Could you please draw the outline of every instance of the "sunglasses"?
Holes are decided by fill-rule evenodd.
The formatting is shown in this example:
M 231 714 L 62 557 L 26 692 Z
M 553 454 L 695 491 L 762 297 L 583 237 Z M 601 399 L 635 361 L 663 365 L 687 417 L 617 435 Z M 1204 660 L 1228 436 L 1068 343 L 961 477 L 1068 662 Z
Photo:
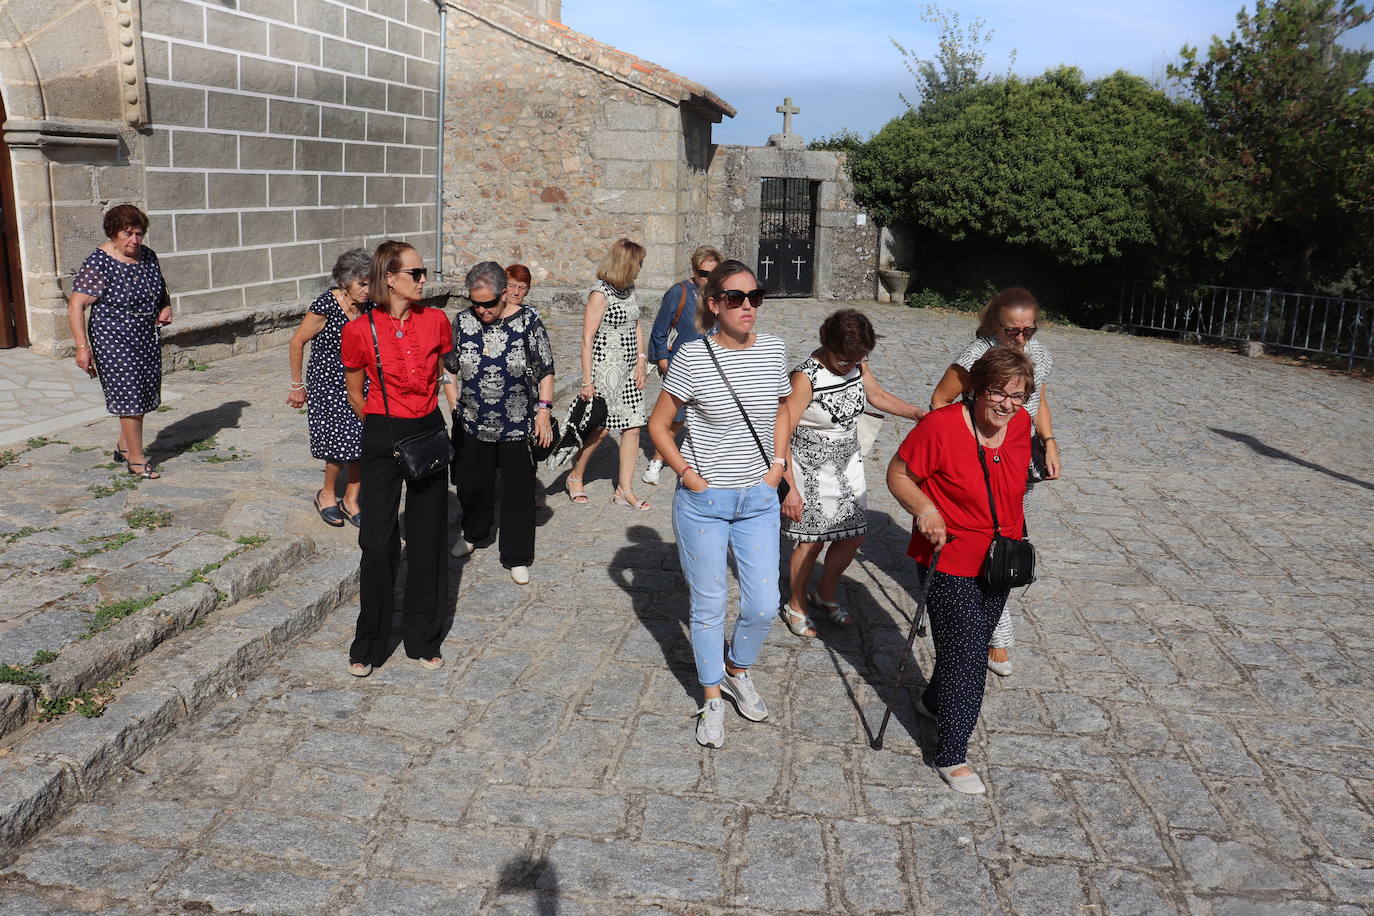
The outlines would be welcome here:
M 426 279 L 427 275 L 427 268 L 421 267 L 392 271 L 392 273 L 403 274 L 409 274 L 414 282 L 420 282 Z
M 472 299 L 469 300 L 472 306 L 487 309 L 492 309 L 497 307 L 501 304 L 500 296 L 491 300 L 483 301 L 479 301 Z
M 1037 332 L 1038 328 L 1034 326 L 1024 328 L 1008 327 L 1003 328 L 1004 333 L 1010 338 L 1023 337 L 1028 340 Z
M 710 272 L 702 269 L 698 269 L 694 271 L 697 278 L 709 278 Z
M 757 288 L 748 292 L 737 290 L 722 290 L 717 298 L 725 300 L 726 306 L 731 309 L 737 309 L 743 306 L 746 300 L 756 309 L 760 307 L 767 292 L 765 288 Z

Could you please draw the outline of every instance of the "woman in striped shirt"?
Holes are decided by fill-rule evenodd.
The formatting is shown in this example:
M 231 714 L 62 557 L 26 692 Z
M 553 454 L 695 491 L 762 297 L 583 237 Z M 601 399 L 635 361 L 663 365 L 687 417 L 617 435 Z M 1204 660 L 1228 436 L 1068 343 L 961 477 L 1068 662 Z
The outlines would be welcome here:
M 785 471 L 789 431 L 784 400 L 790 392 L 784 341 L 773 335 L 754 332 L 757 313 L 764 296 L 751 269 L 737 260 L 726 260 L 710 272 L 697 305 L 697 323 L 706 336 L 676 350 L 648 425 L 654 445 L 680 481 L 673 502 L 673 521 L 681 566 L 691 592 L 691 641 L 705 701 L 697 716 L 696 740 L 704 746 L 722 748 L 724 740 L 723 692 L 743 717 L 760 722 L 769 714 L 749 675 L 779 605 L 779 502 L 777 487 Z M 728 551 L 734 554 L 740 590 L 740 612 L 726 652 L 725 637 Z M 680 451 L 670 428 L 675 416 L 685 405 L 687 433 Z

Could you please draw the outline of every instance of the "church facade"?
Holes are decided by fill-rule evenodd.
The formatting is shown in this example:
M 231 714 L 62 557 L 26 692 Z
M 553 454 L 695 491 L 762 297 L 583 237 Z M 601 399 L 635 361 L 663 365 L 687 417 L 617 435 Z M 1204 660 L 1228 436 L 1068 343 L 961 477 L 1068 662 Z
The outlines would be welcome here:
M 716 146 L 710 129 L 735 110 L 706 87 L 565 28 L 557 0 L 48 0 L 9 0 L 0 6 L 0 98 L 4 105 L 0 176 L 0 346 L 28 345 L 57 356 L 71 352 L 64 307 L 74 269 L 99 241 L 101 212 L 117 202 L 138 203 L 151 217 L 148 245 L 159 253 L 178 317 L 163 341 L 172 366 L 194 351 L 201 360 L 285 342 L 306 304 L 322 289 L 338 252 L 391 237 L 411 242 L 452 281 L 479 259 L 527 263 L 535 273 L 537 297 L 578 296 L 592 283 L 595 261 L 615 237 L 635 237 L 649 251 L 639 285 L 652 293 L 683 274 L 691 249 L 708 242 L 748 261 L 767 261 L 773 178 L 805 182 L 814 265 L 809 295 L 872 299 L 877 252 L 864 264 L 871 228 L 853 206 L 837 155 L 786 148 Z

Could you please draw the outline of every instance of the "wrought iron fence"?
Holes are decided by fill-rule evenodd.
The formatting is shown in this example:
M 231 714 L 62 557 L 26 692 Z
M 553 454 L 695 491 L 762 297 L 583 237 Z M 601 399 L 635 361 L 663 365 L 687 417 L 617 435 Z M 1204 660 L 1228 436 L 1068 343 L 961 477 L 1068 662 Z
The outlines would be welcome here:
M 1180 290 L 1159 288 L 1145 281 L 1126 281 L 1122 288 L 1119 323 L 1125 328 L 1175 334 L 1187 339 L 1232 342 L 1256 341 L 1271 349 L 1317 354 L 1345 361 L 1349 370 L 1358 362 L 1374 367 L 1374 301 L 1261 289 L 1201 286 Z

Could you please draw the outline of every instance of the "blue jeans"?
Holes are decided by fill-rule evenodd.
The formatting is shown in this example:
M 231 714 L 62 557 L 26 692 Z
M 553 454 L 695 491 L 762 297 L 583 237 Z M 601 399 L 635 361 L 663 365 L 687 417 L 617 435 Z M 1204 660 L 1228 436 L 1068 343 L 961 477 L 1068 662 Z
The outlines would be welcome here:
M 748 668 L 755 662 L 779 605 L 779 502 L 776 490 L 762 482 L 746 489 L 709 488 L 699 494 L 679 485 L 673 501 L 673 523 L 682 570 L 690 588 L 691 640 L 700 684 L 710 687 L 719 685 L 725 676 L 724 634 L 727 588 L 727 548 L 734 553 L 741 607 L 730 642 L 730 663 L 737 668 Z

